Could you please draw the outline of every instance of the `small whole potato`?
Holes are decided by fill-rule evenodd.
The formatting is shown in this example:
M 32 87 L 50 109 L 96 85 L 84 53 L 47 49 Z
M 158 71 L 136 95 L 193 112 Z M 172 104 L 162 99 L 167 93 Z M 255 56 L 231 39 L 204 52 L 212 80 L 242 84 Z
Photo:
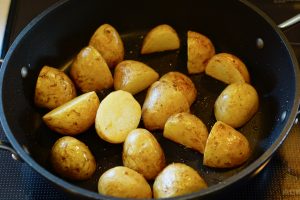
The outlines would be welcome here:
M 203 160 L 203 164 L 210 167 L 221 168 L 229 168 L 238 166 L 245 162 L 249 158 L 250 154 L 250 146 L 248 141 L 246 137 L 242 134 L 233 128 L 226 124 L 220 121 L 217 121 L 212 128 L 208 137 L 204 154 Z
M 123 165 L 136 171 L 143 175 L 146 179 L 150 180 L 155 178 L 158 174 L 165 166 L 165 158 L 164 153 L 160 145 L 155 138 L 150 132 L 145 129 L 135 129 L 129 133 L 124 143 L 123 148 Z
M 82 142 L 72 137 L 68 136 L 64 136 L 56 141 L 51 150 L 50 159 L 53 169 L 61 176 L 67 178 L 71 180 L 84 180 L 88 179 L 92 176 L 96 169 L 96 163 L 94 157 L 87 146 Z
M 168 72 L 160 78 L 160 81 L 164 81 L 169 82 L 174 85 L 177 89 L 178 90 L 187 98 L 189 105 L 193 105 L 192 104 L 195 100 L 197 95 L 197 91 L 195 86 L 191 79 L 185 75 L 179 72 Z
M 34 101 L 36 106 L 44 108 L 53 109 L 67 102 L 76 97 L 76 90 L 72 81 L 64 72 L 52 67 L 44 66 L 40 72 L 37 81 L 35 91 Z
M 115 197 L 128 198 L 152 198 L 152 193 L 151 188 L 143 176 L 137 172 L 129 168 L 121 166 L 117 166 L 108 170 L 102 174 L 98 182 L 98 192 L 101 194 Z
M 109 88 L 113 86 L 113 80 L 112 75 L 105 61 L 101 55 L 94 47 L 89 46 L 82 49 L 75 59 L 71 66 L 70 73 L 71 78 L 73 79 L 76 85 L 83 93 L 93 91 L 99 92 L 101 90 Z
M 231 84 L 224 89 L 217 99 L 214 106 L 214 111 L 216 119 L 225 123 L 233 127 L 233 128 L 237 128 L 243 126 L 246 122 L 250 120 L 257 111 L 259 106 L 259 98 L 257 93 L 254 87 L 249 84 L 245 83 L 235 83 Z
M 175 197 L 194 192 L 207 188 L 207 184 L 205 182 L 197 172 L 192 168 L 184 164 L 180 163 L 174 163 L 167 166 L 157 177 L 153 185 L 153 192 L 154 198 L 166 198 Z
M 102 56 L 105 60 L 109 67 L 112 68 L 114 67 L 120 62 L 124 59 L 124 46 L 121 38 L 119 34 L 115 28 L 108 24 L 103 24 L 97 29 L 93 35 L 90 40 L 89 45 L 94 47 Z

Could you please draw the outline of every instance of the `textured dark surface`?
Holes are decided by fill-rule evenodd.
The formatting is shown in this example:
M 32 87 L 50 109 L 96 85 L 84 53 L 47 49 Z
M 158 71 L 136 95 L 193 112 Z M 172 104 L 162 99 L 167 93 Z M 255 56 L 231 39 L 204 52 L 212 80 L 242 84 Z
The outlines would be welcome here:
M 219 199 L 225 199 L 229 198 L 234 199 L 300 199 L 300 184 L 298 181 L 297 164 L 292 163 L 300 163 L 297 158 L 300 154 L 294 142 L 300 136 L 299 125 L 294 128 L 288 139 L 293 136 L 293 139 L 286 142 L 277 154 L 273 158 L 264 170 L 256 177 L 240 186 L 224 196 Z M 25 163 L 18 162 L 11 159 L 10 155 L 6 152 L 0 151 L 0 157 L 1 161 L 0 168 L 0 199 L 61 199 L 66 198 L 64 194 L 58 190 L 49 182 L 34 171 Z M 42 10 L 52 4 L 55 0 L 38 1 L 30 0 L 20 0 L 15 5 L 15 13 L 11 36 L 11 42 L 17 34 L 28 22 L 28 21 Z M 294 5 L 293 3 L 273 5 L 271 1 L 252 1 L 263 8 L 270 16 L 274 16 L 274 20 L 278 23 L 293 15 L 299 7 L 299 3 Z M 292 42 L 299 42 L 292 32 L 299 30 L 299 25 L 286 32 Z M 0 138 L 6 140 L 2 130 L 1 129 Z M 295 47 L 295 50 L 299 52 L 299 48 Z M 300 56 L 298 52 L 298 58 Z

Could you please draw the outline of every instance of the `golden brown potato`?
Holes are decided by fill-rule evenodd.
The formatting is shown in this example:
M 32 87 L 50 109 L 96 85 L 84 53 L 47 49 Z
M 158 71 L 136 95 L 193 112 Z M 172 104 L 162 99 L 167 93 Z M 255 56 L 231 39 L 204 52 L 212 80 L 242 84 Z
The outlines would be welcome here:
M 100 54 L 93 46 L 89 46 L 82 49 L 75 59 L 71 66 L 70 73 L 71 78 L 72 78 L 79 89 L 83 92 L 87 92 L 94 91 L 98 92 L 104 89 L 109 88 L 113 86 L 113 80 L 112 75 L 105 61 Z
M 68 136 L 64 136 L 56 141 L 51 150 L 50 158 L 53 169 L 61 176 L 73 180 L 85 180 L 91 177 L 96 169 L 96 163 L 94 157 L 87 146 L 82 142 L 72 137 Z
M 207 184 L 205 182 L 197 172 L 192 168 L 184 164 L 180 163 L 174 163 L 167 166 L 157 177 L 153 185 L 153 194 L 154 198 L 167 198 L 179 196 L 187 194 L 201 190 L 207 188 Z
M 121 166 L 117 166 L 108 170 L 103 174 L 101 176 L 98 183 L 98 193 L 109 196 L 125 198 L 152 198 L 152 193 L 151 188 L 143 176 L 137 172 L 133 170 L 126 167 Z
M 203 153 L 205 148 L 206 141 L 208 136 L 208 132 L 206 127 L 204 123 L 197 117 L 196 116 L 189 113 L 178 113 L 169 117 L 165 125 L 164 129 L 163 136 L 175 142 L 183 145 L 189 148 L 195 149 L 201 153 Z
M 148 32 L 144 39 L 141 51 L 141 54 L 147 54 L 156 52 L 160 52 L 170 50 L 174 50 L 179 49 L 180 45 L 180 41 L 178 36 L 175 30 L 170 26 L 166 24 L 165 24 L 154 27 L 150 32 Z
M 112 68 L 114 67 L 120 62 L 124 59 L 124 47 L 123 43 L 119 34 L 115 28 L 108 24 L 103 24 L 97 29 L 93 35 L 90 40 L 89 45 L 95 47 L 99 52 L 105 60 L 109 67 Z
M 114 74 L 114 86 L 115 90 L 123 90 L 129 92 L 134 95 L 135 94 L 147 88 L 159 78 L 159 74 L 151 68 L 145 64 L 144 63 L 132 60 L 128 60 L 120 62 L 117 66 L 116 66 Z
M 189 103 L 189 105 L 193 105 L 192 104 L 195 100 L 197 95 L 197 91 L 195 86 L 191 79 L 185 75 L 179 72 L 171 72 L 167 73 L 160 78 L 160 81 L 165 80 L 163 81 L 169 82 L 175 86 L 187 99 Z
M 141 107 L 140 105 L 129 92 L 118 90 L 119 91 L 112 92 L 102 100 L 98 109 L 95 122 L 95 127 L 98 134 L 102 139 L 108 142 L 113 143 L 120 143 L 124 142 L 128 134 L 133 130 L 137 128 L 140 121 L 141 115 Z
M 192 31 L 188 31 L 188 37 L 187 41 L 188 49 L 188 58 L 187 67 L 189 74 L 194 74 L 204 72 L 207 64 L 210 58 L 215 55 L 215 49 L 210 39 L 203 35 L 199 33 Z
M 221 54 L 217 54 L 210 59 L 205 70 L 205 73 L 210 76 L 225 83 L 229 84 L 239 82 L 245 82 L 250 83 L 250 76 L 246 66 L 239 58 L 231 54 L 225 53 L 219 53 Z
M 145 129 L 135 129 L 129 133 L 124 143 L 123 150 L 123 165 L 136 171 L 143 175 L 146 179 L 150 180 L 155 178 L 158 174 L 165 166 L 165 158 L 164 153 L 160 145 L 155 138 L 150 132 Z
M 67 102 L 76 97 L 76 91 L 73 83 L 67 75 L 63 72 L 55 68 L 47 66 L 44 66 L 40 72 L 37 81 L 35 91 L 35 95 L 34 99 L 35 103 L 36 106 L 51 109 L 53 109 Z
M 185 96 L 179 91 L 170 83 L 165 81 L 157 81 L 151 85 L 151 86 L 148 90 L 142 109 L 142 115 L 143 121 L 145 126 L 148 130 L 163 129 L 166 121 L 173 114 L 183 112 L 189 112 L 189 104 Z
M 95 121 L 96 113 L 100 102 L 96 93 L 94 92 L 90 92 L 81 95 L 53 110 L 43 116 L 43 120 L 49 128 L 55 131 L 64 135 L 75 135 L 83 132 L 87 130 Z
M 222 121 L 227 124 L 235 128 L 243 126 L 246 122 L 250 120 L 257 111 L 259 106 L 259 98 L 257 93 L 254 87 L 249 84 L 245 83 L 234 83 L 226 87 L 217 99 L 215 103 L 214 110 L 215 116 L 218 121 Z
M 218 120 L 214 125 L 208 137 L 204 154 L 203 164 L 207 166 L 218 168 L 229 168 L 237 166 L 245 162 L 249 158 L 250 154 L 250 146 L 248 141 L 246 137 L 236 130 L 228 125 Z

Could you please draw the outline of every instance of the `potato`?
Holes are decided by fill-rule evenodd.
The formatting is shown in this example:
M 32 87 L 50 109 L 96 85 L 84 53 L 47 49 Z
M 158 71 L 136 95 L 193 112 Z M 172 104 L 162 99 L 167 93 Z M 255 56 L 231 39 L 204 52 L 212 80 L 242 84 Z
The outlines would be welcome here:
M 113 86 L 113 80 L 112 75 L 105 61 L 100 54 L 93 46 L 89 46 L 82 49 L 75 59 L 71 66 L 70 73 L 71 77 L 74 81 L 77 86 L 83 93 L 93 91 L 99 92 L 100 91 L 109 88 Z
M 136 171 L 143 175 L 146 179 L 150 180 L 155 178 L 158 174 L 165 166 L 165 158 L 164 153 L 160 145 L 155 138 L 150 132 L 145 129 L 135 129 L 129 133 L 124 143 L 123 150 L 123 165 Z
M 180 163 L 174 163 L 167 166 L 157 177 L 153 185 L 153 194 L 154 198 L 166 198 L 179 196 L 187 194 L 201 190 L 207 188 L 207 184 L 205 182 L 197 172 L 192 168 L 184 164 Z
M 237 166 L 243 163 L 249 158 L 250 154 L 250 146 L 248 141 L 246 137 L 236 130 L 228 125 L 220 121 L 217 121 L 212 128 L 208 137 L 204 153 L 203 164 L 210 167 L 221 168 L 229 168 Z
M 112 92 L 102 100 L 98 109 L 95 122 L 95 127 L 98 134 L 102 139 L 108 142 L 113 143 L 120 143 L 124 142 L 127 136 L 130 132 L 138 127 L 140 121 L 141 115 L 141 107 L 131 94 L 125 91 L 120 90 Z
M 101 176 L 98 183 L 98 193 L 109 196 L 127 198 L 152 198 L 152 193 L 151 188 L 143 176 L 137 172 L 133 170 L 126 167 L 121 166 L 117 166 L 108 170 L 103 174 Z
M 169 117 L 164 127 L 163 136 L 175 142 L 183 145 L 189 148 L 195 149 L 201 153 L 203 153 L 205 148 L 206 141 L 208 136 L 208 132 L 206 127 L 204 123 L 197 117 L 196 116 L 189 113 L 178 113 Z
M 116 66 L 114 74 L 114 86 L 115 90 L 123 90 L 129 92 L 134 95 L 135 94 L 147 88 L 159 78 L 159 74 L 151 68 L 145 64 L 144 63 L 132 60 L 125 60 L 127 61 L 123 61 Z
M 187 41 L 188 49 L 188 58 L 187 65 L 188 73 L 190 74 L 194 74 L 204 72 L 207 64 L 210 58 L 215 55 L 215 49 L 212 43 L 209 38 L 199 33 L 192 31 L 188 31 L 188 37 Z
M 105 60 L 109 67 L 112 68 L 114 67 L 120 62 L 124 59 L 124 47 L 123 43 L 119 34 L 115 28 L 108 24 L 103 24 L 97 29 L 93 35 L 90 40 L 89 45 L 95 47 L 99 52 Z
M 90 92 L 81 95 L 53 110 L 43 116 L 43 120 L 49 128 L 55 131 L 64 135 L 75 135 L 81 133 L 85 131 L 94 123 L 96 115 L 97 110 L 100 102 L 96 93 L 94 92 Z
M 231 54 L 225 53 L 219 53 L 221 54 L 217 54 L 210 59 L 205 70 L 205 73 L 210 76 L 225 83 L 229 84 L 239 82 L 245 82 L 250 83 L 250 76 L 246 66 L 239 58 Z
M 250 120 L 257 111 L 259 106 L 259 98 L 255 88 L 250 85 L 246 83 L 233 83 L 226 87 L 217 99 L 214 106 L 214 110 L 215 116 L 218 121 L 222 121 L 227 124 L 235 128 L 243 126 L 246 122 Z
M 142 118 L 145 126 L 147 130 L 163 129 L 166 121 L 173 114 L 183 112 L 189 112 L 189 104 L 185 96 L 179 91 L 171 83 L 164 81 L 157 81 L 151 85 L 151 86 L 148 90 L 142 109 Z
M 36 106 L 44 108 L 53 109 L 67 102 L 76 97 L 76 91 L 73 83 L 67 75 L 63 72 L 55 68 L 47 66 L 44 66 L 40 72 L 37 81 L 35 90 L 35 94 L 34 101 Z
M 191 79 L 185 75 L 179 72 L 169 72 L 161 77 L 160 80 L 165 80 L 163 81 L 169 82 L 174 85 L 177 89 L 178 90 L 187 98 L 189 105 L 193 105 L 192 104 L 195 100 L 197 95 L 197 91 L 195 86 Z
M 178 36 L 175 30 L 170 26 L 166 24 L 162 24 L 162 25 L 157 26 L 154 28 L 149 32 L 147 34 L 144 39 L 141 51 L 141 54 L 147 54 L 156 52 L 160 52 L 170 50 L 174 50 L 179 49 L 180 45 L 180 41 Z
M 72 137 L 68 136 L 64 136 L 56 141 L 51 150 L 50 159 L 53 168 L 60 176 L 65 177 L 72 180 L 85 180 L 91 177 L 94 173 L 96 169 L 96 163 L 94 157 L 87 146 L 82 142 Z

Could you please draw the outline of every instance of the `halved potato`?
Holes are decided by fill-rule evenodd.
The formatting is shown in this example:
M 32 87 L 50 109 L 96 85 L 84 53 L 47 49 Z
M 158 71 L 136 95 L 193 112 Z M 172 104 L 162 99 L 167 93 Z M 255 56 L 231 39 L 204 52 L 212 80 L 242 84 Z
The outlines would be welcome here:
M 188 37 L 187 41 L 188 49 L 188 58 L 187 67 L 189 74 L 194 74 L 204 72 L 207 64 L 210 58 L 215 55 L 215 49 L 210 39 L 203 35 L 199 33 L 192 31 L 188 31 Z
M 120 143 L 124 142 L 128 134 L 133 130 L 137 128 L 140 121 L 141 115 L 141 107 L 140 105 L 129 92 L 118 90 L 119 91 L 112 92 L 107 96 L 101 102 L 96 116 L 95 127 L 98 134 L 102 139 L 108 142 L 113 143 Z
M 123 43 L 119 34 L 115 28 L 108 24 L 103 24 L 97 29 L 93 35 L 90 40 L 89 45 L 95 47 L 99 52 L 105 60 L 109 67 L 112 68 L 114 67 L 120 62 L 124 59 L 124 47 Z
M 64 72 L 52 67 L 44 66 L 41 70 L 38 77 L 36 85 L 35 92 L 34 101 L 36 106 L 51 109 L 53 109 L 67 102 L 76 97 L 76 90 L 73 83 L 70 79 Z
M 189 105 L 193 105 L 192 104 L 195 100 L 197 95 L 197 91 L 195 86 L 191 79 L 185 75 L 179 72 L 168 72 L 159 79 L 164 81 L 169 82 L 175 86 L 187 99 L 189 103 Z
M 75 135 L 83 132 L 89 128 L 93 124 L 95 120 L 97 110 L 100 102 L 96 93 L 94 92 L 90 92 L 79 96 L 64 104 L 51 111 L 43 116 L 43 120 L 49 128 L 55 131 L 64 135 Z
M 242 134 L 230 126 L 220 121 L 217 121 L 212 128 L 208 137 L 204 154 L 203 164 L 210 167 L 221 168 L 229 168 L 241 165 L 243 163 L 249 158 L 250 154 L 250 146 L 248 141 L 246 137 Z
M 174 163 L 167 166 L 157 177 L 153 185 L 153 192 L 154 198 L 167 198 L 179 196 L 190 193 L 199 191 L 203 189 L 207 188 L 207 185 L 201 176 L 192 168 L 182 163 Z
M 89 46 L 82 49 L 75 59 L 71 66 L 70 74 L 75 83 L 80 90 L 85 93 L 86 92 L 94 91 L 98 92 L 104 89 L 110 88 L 113 84 L 113 80 L 112 75 L 105 61 L 99 52 L 92 46 Z
M 179 49 L 180 45 L 180 41 L 178 36 L 175 30 L 170 26 L 166 24 L 162 24 L 162 25 L 157 26 L 150 31 L 145 37 L 143 43 L 141 51 L 141 54 L 147 54 L 156 52 L 160 52 L 170 50 L 174 50 Z
M 189 148 L 195 149 L 201 153 L 203 153 L 205 148 L 206 141 L 208 136 L 208 131 L 204 123 L 197 117 L 196 116 L 189 113 L 178 113 L 169 117 L 164 127 L 163 136 L 175 142 L 183 145 Z
M 189 112 L 189 104 L 186 97 L 179 91 L 169 82 L 163 81 L 157 81 L 151 85 L 151 86 L 148 90 L 142 109 L 142 115 L 143 121 L 145 126 L 148 130 L 163 129 L 166 122 L 168 118 L 172 115 L 176 113 L 185 112 Z
M 151 68 L 145 64 L 144 63 L 132 60 L 128 60 L 120 62 L 117 66 L 116 66 L 114 74 L 114 86 L 115 90 L 123 90 L 129 92 L 134 95 L 135 94 L 147 88 L 159 78 L 159 74 Z
M 205 70 L 205 73 L 210 76 L 225 83 L 229 84 L 239 82 L 245 82 L 250 83 L 250 76 L 246 66 L 239 58 L 231 54 L 225 53 L 219 53 L 212 57 L 208 63 Z
M 165 166 L 165 158 L 164 153 L 160 145 L 155 138 L 148 130 L 139 128 L 134 130 L 129 133 L 124 143 L 123 148 L 123 165 L 136 171 L 143 175 L 146 179 L 150 180 L 155 178 L 158 174 Z

